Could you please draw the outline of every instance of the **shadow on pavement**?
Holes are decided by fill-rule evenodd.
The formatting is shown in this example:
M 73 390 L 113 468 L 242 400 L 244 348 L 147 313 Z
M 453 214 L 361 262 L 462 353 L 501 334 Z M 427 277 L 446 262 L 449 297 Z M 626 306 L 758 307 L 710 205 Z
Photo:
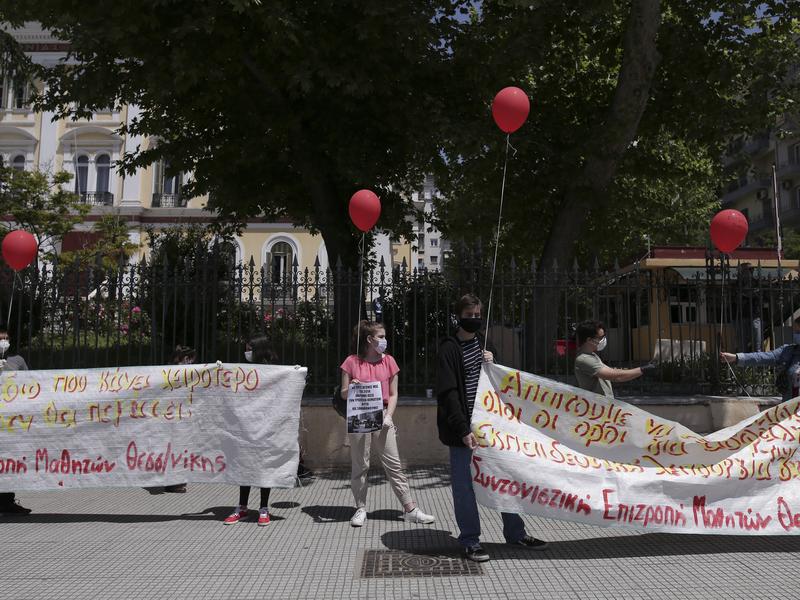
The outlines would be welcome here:
M 97 522 L 120 523 L 145 523 L 179 521 L 221 521 L 231 514 L 231 506 L 220 506 L 209 508 L 196 513 L 172 514 L 129 514 L 115 513 L 111 514 L 95 513 L 35 513 L 25 516 L 2 518 L 3 522 L 59 523 L 80 523 Z M 258 511 L 250 509 L 249 521 L 255 521 L 258 515 Z M 286 518 L 270 512 L 271 521 L 280 521 Z
M 302 507 L 302 512 L 312 517 L 315 523 L 325 523 L 348 522 L 354 513 L 354 508 L 350 506 L 311 505 Z
M 642 557 L 655 557 L 748 553 L 793 553 L 800 552 L 800 539 L 787 536 L 741 536 L 662 534 L 654 534 L 607 536 L 575 540 L 550 542 L 546 550 L 536 551 L 500 543 L 481 543 L 493 559 L 511 559 L 518 560 L 522 558 L 536 559 L 581 560 Z M 547 540 L 546 532 L 541 536 Z
M 304 507 L 300 510 L 308 515 L 317 523 L 326 523 L 349 522 L 355 511 L 354 506 L 333 506 L 313 505 Z M 383 509 L 374 511 L 368 512 L 368 520 L 399 521 L 403 512 L 399 510 Z
M 381 510 L 371 511 L 368 512 L 368 519 L 374 520 L 397 521 L 401 520 L 403 512 L 401 510 L 385 509 L 379 509 Z
M 503 543 L 481 542 L 493 560 L 542 560 L 582 560 L 626 558 L 748 553 L 800 553 L 800 538 L 785 536 L 730 536 L 663 534 L 608 536 L 574 540 L 549 542 L 548 548 L 542 551 L 532 550 Z M 386 548 L 421 555 L 458 555 L 462 550 L 456 538 L 450 531 L 422 527 L 418 528 L 386 532 L 380 538 Z
M 454 555 L 460 553 L 461 548 L 456 539 L 449 530 L 432 529 L 428 526 L 420 525 L 418 528 L 386 532 L 381 537 L 381 541 L 386 548 L 393 550 L 401 550 L 412 554 L 436 556 L 441 555 Z

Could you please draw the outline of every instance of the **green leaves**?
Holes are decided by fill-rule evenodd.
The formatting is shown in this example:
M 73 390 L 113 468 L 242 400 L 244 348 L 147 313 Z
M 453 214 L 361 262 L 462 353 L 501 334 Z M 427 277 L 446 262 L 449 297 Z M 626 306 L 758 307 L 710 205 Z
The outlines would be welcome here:
M 46 253 L 52 255 L 51 245 L 58 241 L 77 224 L 83 221 L 90 209 L 88 205 L 81 203 L 79 196 L 63 188 L 73 178 L 69 173 L 59 172 L 51 176 L 46 173 L 38 171 L 20 171 L 9 168 L 0 168 L 0 203 L 3 215 L 11 215 L 15 223 L 12 228 L 22 228 L 36 236 L 40 246 Z M 7 228 L 0 222 L 0 238 L 5 234 Z

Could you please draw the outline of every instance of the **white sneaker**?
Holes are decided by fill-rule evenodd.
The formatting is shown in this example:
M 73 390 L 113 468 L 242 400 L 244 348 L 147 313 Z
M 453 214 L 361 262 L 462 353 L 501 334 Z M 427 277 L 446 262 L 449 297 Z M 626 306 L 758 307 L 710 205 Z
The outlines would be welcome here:
M 363 526 L 367 518 L 367 511 L 363 508 L 358 508 L 353 516 L 350 521 L 351 526 L 355 527 L 359 527 Z
M 416 507 L 411 511 L 403 513 L 403 519 L 407 522 L 411 523 L 426 524 L 430 524 L 435 522 L 435 517 L 431 515 L 425 513 L 417 507 Z

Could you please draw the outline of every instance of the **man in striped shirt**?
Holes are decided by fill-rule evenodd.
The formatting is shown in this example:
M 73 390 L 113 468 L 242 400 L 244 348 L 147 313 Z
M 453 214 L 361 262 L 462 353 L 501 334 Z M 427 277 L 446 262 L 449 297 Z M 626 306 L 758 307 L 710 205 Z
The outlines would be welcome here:
M 477 503 L 472 485 L 471 464 L 473 450 L 477 447 L 477 441 L 471 429 L 471 418 L 474 406 L 482 362 L 494 362 L 494 353 L 491 349 L 484 350 L 484 338 L 478 332 L 483 326 L 481 301 L 474 294 L 467 294 L 458 301 L 455 308 L 459 326 L 455 334 L 443 340 L 439 348 L 437 374 L 437 422 L 440 440 L 450 449 L 451 481 L 455 516 L 460 532 L 458 541 L 464 548 L 466 558 L 479 562 L 488 561 L 490 557 L 480 545 L 480 521 Z M 518 514 L 502 513 L 503 533 L 507 543 L 539 550 L 546 548 L 547 544 L 526 534 L 523 520 Z

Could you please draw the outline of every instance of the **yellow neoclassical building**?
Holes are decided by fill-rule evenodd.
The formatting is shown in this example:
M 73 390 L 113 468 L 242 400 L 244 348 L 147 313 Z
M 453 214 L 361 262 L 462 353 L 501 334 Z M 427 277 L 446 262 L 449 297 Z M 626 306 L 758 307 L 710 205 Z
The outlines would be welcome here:
M 145 230 L 208 223 L 214 216 L 204 209 L 207 197 L 186 198 L 182 193 L 185 175 L 167 176 L 164 163 L 157 163 L 128 176 L 118 173 L 114 166 L 124 153 L 147 148 L 154 140 L 117 133 L 121 126 L 130 123 L 139 113 L 138 107 L 131 105 L 95 112 L 91 118 L 74 121 L 54 118 L 53 113 L 33 111 L 30 98 L 42 83 L 14 80 L 4 76 L 0 83 L 0 160 L 5 165 L 20 169 L 54 172 L 63 170 L 73 174 L 74 191 L 92 208 L 86 221 L 77 228 L 75 235 L 67 235 L 56 251 L 72 249 L 80 243 L 81 234 L 89 231 L 102 215 L 111 213 L 126 221 L 129 227 L 129 239 L 139 248 L 131 260 L 136 261 L 149 254 Z M 329 258 L 322 238 L 287 221 L 271 222 L 252 220 L 241 235 L 234 238 L 236 259 L 246 264 L 252 259 L 256 268 L 268 267 L 277 277 L 295 264 L 301 269 L 334 267 L 335 257 Z M 404 262 L 410 267 L 438 268 L 447 245 L 426 220 L 414 225 L 422 235 L 420 243 L 392 243 L 387 235 L 378 235 L 373 249 L 378 259 L 383 257 L 388 269 Z M 34 62 L 47 66 L 55 64 L 66 56 L 68 45 L 53 37 L 33 22 L 11 32 Z M 426 179 L 422 193 L 414 195 L 413 202 L 426 204 L 429 213 L 434 183 Z

